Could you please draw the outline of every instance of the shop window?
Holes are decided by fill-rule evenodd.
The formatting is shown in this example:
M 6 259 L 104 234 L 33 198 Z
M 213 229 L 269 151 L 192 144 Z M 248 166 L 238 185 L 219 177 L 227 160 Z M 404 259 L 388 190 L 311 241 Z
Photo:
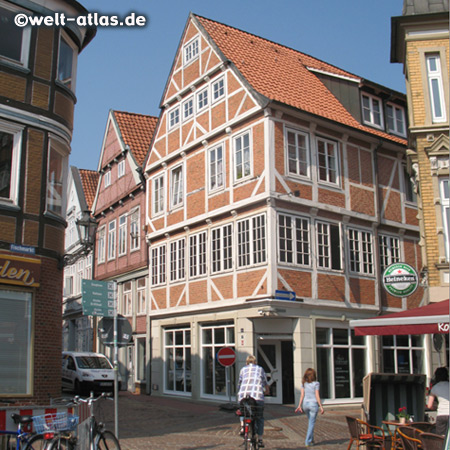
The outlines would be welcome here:
M 191 331 L 187 328 L 169 329 L 164 330 L 164 388 L 166 392 L 175 392 L 179 394 L 190 394 L 192 389 L 191 374 Z
M 396 335 L 392 336 L 382 336 L 382 349 L 383 371 L 385 373 L 420 374 L 425 373 L 424 358 L 424 347 L 422 335 Z
M 30 395 L 32 392 L 32 368 L 33 364 L 32 351 L 32 294 L 27 292 L 14 291 L 10 290 L 0 290 L 0 309 L 2 312 L 0 315 L 0 394 L 2 397 L 22 395 Z

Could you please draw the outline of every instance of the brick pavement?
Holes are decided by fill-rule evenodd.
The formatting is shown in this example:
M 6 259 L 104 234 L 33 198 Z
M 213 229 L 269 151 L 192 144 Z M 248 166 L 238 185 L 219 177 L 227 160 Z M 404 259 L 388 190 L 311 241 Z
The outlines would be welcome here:
M 220 407 L 220 404 L 197 402 L 177 398 L 136 395 L 126 392 L 120 392 L 119 401 L 119 435 L 122 450 L 173 449 L 183 450 L 194 449 L 239 449 L 242 445 L 242 438 L 238 435 L 239 421 L 234 412 L 230 412 Z M 266 449 L 303 449 L 308 420 L 305 415 L 294 414 L 294 407 L 275 405 L 266 405 L 265 414 L 265 429 L 264 440 Z M 349 435 L 345 415 L 359 416 L 360 412 L 358 407 L 339 409 L 326 409 L 325 414 L 319 417 L 316 423 L 315 436 L 317 450 L 346 449 L 349 441 Z M 109 429 L 114 430 L 113 402 L 107 402 L 97 414 L 106 422 Z

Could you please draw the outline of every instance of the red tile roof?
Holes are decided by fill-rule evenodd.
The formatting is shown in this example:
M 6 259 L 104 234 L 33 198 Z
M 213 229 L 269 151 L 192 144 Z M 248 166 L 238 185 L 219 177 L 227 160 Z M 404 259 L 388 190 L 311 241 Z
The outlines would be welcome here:
M 113 111 L 115 118 L 120 130 L 124 143 L 129 146 L 132 153 L 135 158 L 138 165 L 142 165 L 149 149 L 150 143 L 154 133 L 158 119 L 157 117 L 120 111 Z
M 360 124 L 308 67 L 337 75 L 359 79 L 357 76 L 298 51 L 215 21 L 195 15 L 196 18 L 216 44 L 225 57 L 232 62 L 253 88 L 268 99 L 288 105 L 310 113 L 402 144 L 407 144 L 404 139 L 383 132 Z
M 96 193 L 99 177 L 99 173 L 95 171 L 84 169 L 79 169 L 80 176 L 83 190 L 87 204 L 89 210 L 91 210 Z

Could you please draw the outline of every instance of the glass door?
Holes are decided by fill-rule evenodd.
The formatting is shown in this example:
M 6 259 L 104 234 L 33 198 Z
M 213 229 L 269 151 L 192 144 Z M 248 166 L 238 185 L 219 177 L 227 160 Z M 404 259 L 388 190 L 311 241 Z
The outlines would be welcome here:
M 281 342 L 274 340 L 258 340 L 257 349 L 257 363 L 264 368 L 270 388 L 270 394 L 265 397 L 266 403 L 282 404 L 282 398 L 281 357 Z

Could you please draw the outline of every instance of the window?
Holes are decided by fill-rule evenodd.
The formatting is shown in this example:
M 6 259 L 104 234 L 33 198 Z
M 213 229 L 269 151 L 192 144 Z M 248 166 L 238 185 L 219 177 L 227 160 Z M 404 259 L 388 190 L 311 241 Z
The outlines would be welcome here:
M 403 165 L 403 175 L 404 191 L 405 199 L 407 202 L 416 203 L 417 201 L 417 197 L 413 180 L 410 176 L 407 170 L 406 165 Z
M 335 184 L 339 184 L 339 174 L 338 163 L 339 165 L 337 143 L 332 141 L 327 140 L 322 138 L 317 138 L 318 158 L 318 162 L 319 180 L 325 182 Z
M 440 193 L 442 212 L 442 221 L 444 233 L 445 245 L 447 261 L 450 259 L 450 254 L 449 243 L 450 237 L 449 233 L 450 221 L 450 201 L 449 182 L 449 178 L 441 178 L 439 184 L 440 182 Z
M 140 209 L 136 208 L 131 214 L 130 219 L 130 251 L 136 250 L 140 248 Z
M 237 250 L 238 267 L 244 267 L 266 262 L 266 236 L 265 215 L 260 215 L 255 217 L 237 222 L 238 234 L 237 238 L 238 242 Z
M 191 332 L 189 328 L 181 328 L 177 329 L 164 329 L 164 389 L 168 392 L 174 392 L 187 394 L 191 392 Z
M 316 327 L 317 367 L 318 379 L 320 383 L 321 395 L 324 399 L 359 398 L 363 397 L 363 379 L 366 374 L 366 351 L 365 338 L 361 336 L 355 336 L 354 331 L 344 328 L 336 328 L 327 324 L 323 327 Z
M 120 161 L 118 165 L 118 178 L 120 178 L 124 176 L 125 174 L 125 161 L 124 159 Z
M 60 36 L 59 48 L 57 80 L 61 82 L 65 86 L 75 92 L 76 57 L 76 53 L 74 50 L 73 44 L 69 43 L 70 41 L 62 36 Z
M 364 123 L 373 126 L 377 128 L 383 129 L 382 103 L 380 99 L 367 94 L 362 94 L 362 105 L 363 119 Z
M 69 297 L 73 295 L 74 293 L 74 284 L 73 275 L 69 275 L 64 277 L 64 297 Z
M 176 281 L 181 280 L 185 278 L 185 238 L 170 243 L 170 281 Z
M 251 158 L 250 137 L 250 133 L 248 132 L 239 136 L 234 139 L 234 173 L 235 181 L 237 181 L 247 177 L 251 175 Z
M 19 165 L 22 141 L 22 128 L 15 127 L 6 122 L 0 121 L 0 201 L 3 200 L 17 204 L 18 200 L 19 178 Z
M 197 111 L 199 111 L 207 107 L 208 105 L 208 88 L 203 89 L 205 90 L 200 91 L 197 95 Z
M 66 169 L 67 158 L 62 154 L 58 144 L 51 139 L 50 144 L 48 160 L 47 187 L 47 211 L 49 211 L 60 216 L 65 215 L 64 192 L 65 194 L 64 184 Z
M 153 200 L 152 204 L 153 210 L 153 215 L 155 216 L 164 212 L 165 195 L 164 186 L 164 175 L 161 175 L 153 179 Z
M 223 145 L 219 145 L 209 151 L 209 165 L 210 169 L 209 178 L 209 188 L 211 192 L 224 187 L 224 169 L 225 171 L 224 162 L 224 158 Z
M 182 107 L 183 109 L 183 120 L 187 120 L 193 116 L 194 108 L 194 106 L 193 97 L 190 98 L 184 102 Z
M 206 274 L 206 246 L 207 232 L 202 232 L 197 234 L 189 236 L 189 276 L 192 278 Z
M 210 395 L 225 397 L 227 396 L 227 384 L 226 371 L 225 367 L 221 366 L 217 360 L 216 355 L 220 348 L 225 347 L 230 347 L 234 349 L 235 345 L 234 328 L 234 324 L 220 324 L 213 326 L 203 326 L 201 329 L 201 359 L 202 367 L 201 374 L 202 394 L 207 396 Z M 236 365 L 233 365 L 229 370 L 230 377 L 229 384 L 231 388 L 229 395 L 235 395 L 236 377 L 235 369 Z
M 317 222 L 316 227 L 317 238 L 318 266 L 319 268 L 335 270 L 341 270 L 341 254 L 340 231 L 339 225 L 336 225 L 327 223 Z
M 183 205 L 183 173 L 182 168 L 183 167 L 179 166 L 171 171 L 171 207 L 174 208 Z
M 400 243 L 399 239 L 391 236 L 381 235 L 379 237 L 379 243 L 380 257 L 381 269 L 383 272 L 390 265 L 394 263 L 400 262 Z
M 147 309 L 147 305 L 146 284 L 146 278 L 139 278 L 137 281 L 137 313 L 140 314 L 145 314 Z
M 152 278 L 152 285 L 155 286 L 166 282 L 166 245 L 155 247 L 151 249 L 151 256 Z
M 310 266 L 310 224 L 308 219 L 280 214 L 278 218 L 279 261 L 283 263 L 294 264 L 305 266 Z
M 286 154 L 288 170 L 288 174 L 303 176 L 309 176 L 309 147 L 307 134 L 292 130 L 287 130 L 285 138 L 286 146 Z
M 183 54 L 184 60 L 184 64 L 187 65 L 197 57 L 199 53 L 199 41 L 198 36 L 191 41 L 187 44 L 185 45 Z
M 146 337 L 136 337 L 136 361 L 137 365 L 136 370 L 136 381 L 146 382 L 146 369 L 147 365 L 146 344 Z
M 212 256 L 211 260 L 212 266 L 212 273 L 215 273 L 231 269 L 232 267 L 232 225 L 229 224 L 222 227 L 213 229 L 211 233 Z
M 108 260 L 114 259 L 116 254 L 116 220 L 112 221 L 108 224 Z
M 86 260 L 85 271 L 83 278 L 88 280 L 92 279 L 92 253 L 91 253 L 87 256 Z
M 424 347 L 422 335 L 397 335 L 393 336 L 382 336 L 382 350 L 383 372 L 388 373 L 420 374 L 425 373 L 424 358 Z
M 406 136 L 405 113 L 403 108 L 393 104 L 388 103 L 386 107 L 387 119 L 388 131 L 395 134 L 402 136 Z
M 179 107 L 177 107 L 175 108 L 169 112 L 169 129 L 171 129 L 173 128 L 180 123 L 180 112 Z
M 32 294 L 28 292 L 23 292 L 12 290 L 6 290 L 2 289 L 0 292 L 0 310 L 3 312 L 0 316 L 0 328 L 2 331 L 0 335 L 0 396 L 30 395 L 32 392 L 32 374 L 33 360 L 32 337 L 32 325 L 33 321 L 32 310 Z
M 22 28 L 15 25 L 14 19 L 17 13 L 24 11 L 20 10 L 12 10 L 2 3 L 0 7 L 0 20 L 1 24 L 0 31 L 0 60 L 11 61 L 9 62 L 18 63 L 26 67 L 28 63 L 28 53 L 31 27 Z
M 427 72 L 429 93 L 431 105 L 432 119 L 433 122 L 446 122 L 446 111 L 442 78 L 440 55 L 436 53 L 426 55 L 426 66 Z
M 105 262 L 105 244 L 106 232 L 106 228 L 107 227 L 103 226 L 99 228 L 98 233 L 98 263 L 101 263 Z
M 75 292 L 73 292 L 77 295 L 81 294 L 82 290 L 82 281 L 84 274 L 84 261 L 83 259 L 79 261 L 78 262 L 77 266 L 76 283 Z
M 123 284 L 123 297 L 122 310 L 124 315 L 127 316 L 131 316 L 132 314 L 132 284 L 131 282 L 127 282 Z
M 119 219 L 118 245 L 118 252 L 119 256 L 126 254 L 127 250 L 127 217 L 126 215 L 122 215 Z
M 373 261 L 372 238 L 372 233 L 353 229 L 348 229 L 350 270 L 353 272 L 366 275 L 373 274 Z
M 111 184 L 111 171 L 109 171 L 104 174 L 104 187 L 106 188 L 110 186 Z
M 215 101 L 219 99 L 224 96 L 225 91 L 224 86 L 224 79 L 223 77 L 218 80 L 212 84 L 212 95 L 213 99 L 211 100 Z

